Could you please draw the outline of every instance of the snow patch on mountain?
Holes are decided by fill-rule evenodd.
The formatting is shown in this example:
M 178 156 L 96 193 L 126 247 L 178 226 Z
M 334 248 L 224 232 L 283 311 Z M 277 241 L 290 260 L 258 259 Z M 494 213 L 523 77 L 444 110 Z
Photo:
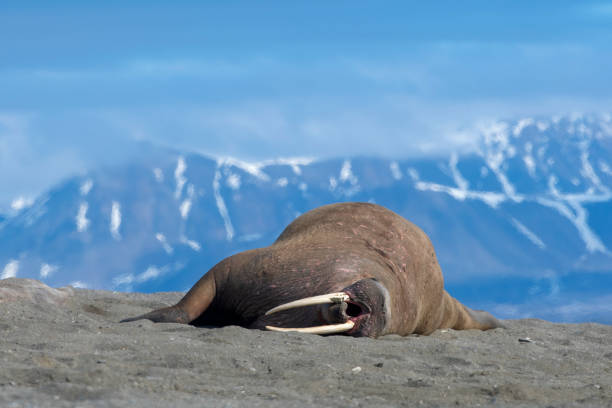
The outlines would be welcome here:
M 195 186 L 194 188 L 193 184 L 189 184 L 187 190 L 187 197 L 181 203 L 179 207 L 179 211 L 181 215 L 182 219 L 186 220 L 190 212 L 193 203 L 193 199 L 195 191 Z
M 458 157 L 457 153 L 452 153 L 450 157 L 449 164 L 451 171 L 453 179 L 459 190 L 466 191 L 469 189 L 469 184 L 465 178 L 464 179 L 457 167 Z
M 527 142 L 524 147 L 525 149 L 525 154 L 523 157 L 523 161 L 528 171 L 529 175 L 533 178 L 535 177 L 536 164 L 535 163 L 534 157 L 532 155 L 533 146 L 531 142 Z
M 93 187 L 93 183 L 94 184 L 92 179 L 86 179 L 81 185 L 79 189 L 81 196 L 87 196 Z
M 534 124 L 534 120 L 530 118 L 526 118 L 519 120 L 515 127 L 513 129 L 513 136 L 518 137 L 526 127 L 527 127 Z
M 13 211 L 18 212 L 26 208 L 30 207 L 34 203 L 33 199 L 22 196 L 19 196 L 12 201 L 10 206 Z
M 537 121 L 536 124 L 537 129 L 541 132 L 544 132 L 549 129 L 550 125 L 548 122 L 541 120 L 542 121 Z
M 197 241 L 191 240 L 183 236 L 181 236 L 180 241 L 181 243 L 185 244 L 195 251 L 198 252 L 201 250 L 201 245 Z
M 156 233 L 155 238 L 161 243 L 164 250 L 167 254 L 171 255 L 174 251 L 173 247 L 170 245 L 167 239 L 164 234 L 160 233 Z
M 240 188 L 241 182 L 240 175 L 234 173 L 230 173 L 226 180 L 226 182 L 227 186 L 231 188 L 233 190 L 237 190 Z
M 116 240 L 120 240 L 121 236 L 119 230 L 122 222 L 121 205 L 116 201 L 112 201 L 110 223 L 109 227 L 112 237 Z
M 579 194 L 563 194 L 556 188 L 557 179 L 553 174 L 549 178 L 549 192 L 553 199 L 544 197 L 538 197 L 534 200 L 541 204 L 555 209 L 572 223 L 578 231 L 581 238 L 585 243 L 587 251 L 591 253 L 600 252 L 610 254 L 610 252 L 588 224 L 587 216 L 587 212 L 583 206 L 584 203 L 605 202 L 612 199 L 612 194 L 608 192 L 601 194 L 596 194 L 591 191 Z
M 3 269 L 1 276 L 0 274 L 0 279 L 3 279 L 12 278 L 16 277 L 19 269 L 19 261 L 17 260 L 11 259 L 5 266 Z
M 547 247 L 542 240 L 533 232 L 515 218 L 511 218 L 512 223 L 516 229 L 530 240 L 530 241 L 541 249 L 545 249 Z
M 112 283 L 115 288 L 123 287 L 121 288 L 128 291 L 132 290 L 132 284 L 139 283 L 143 283 L 155 279 L 159 277 L 171 269 L 167 266 L 160 268 L 156 266 L 149 266 L 145 271 L 141 273 L 136 275 L 132 274 L 126 274 L 118 276 L 112 279 Z
M 399 165 L 396 161 L 392 161 L 390 164 L 390 170 L 393 178 L 398 181 L 402 179 L 402 174 Z
M 47 209 L 46 205 L 49 199 L 49 195 L 45 194 L 34 202 L 30 207 L 23 208 L 22 211 L 18 212 L 15 216 L 15 220 L 23 224 L 24 226 L 29 227 L 33 225 L 33 224 L 47 213 Z
M 609 164 L 602 160 L 598 161 L 599 169 L 600 169 L 602 173 L 612 176 L 612 170 Z
M 609 189 L 607 187 L 603 186 L 600 179 L 595 172 L 594 169 L 589 160 L 589 154 L 588 150 L 589 144 L 585 142 L 580 144 L 581 152 L 581 159 L 582 167 L 580 170 L 580 174 L 585 178 L 589 180 L 596 189 L 603 193 L 609 193 Z
M 588 223 L 587 216 L 587 212 L 581 204 L 586 201 L 579 200 L 573 201 L 568 199 L 568 204 L 573 208 L 574 214 L 569 218 L 578 230 L 580 235 L 585 243 L 587 251 L 591 253 L 599 252 L 607 254 L 611 254 L 600 239 L 591 228 Z
M 223 163 L 218 161 L 217 167 L 214 178 L 213 183 L 213 191 L 217 208 L 223 220 L 226 233 L 226 237 L 227 241 L 231 241 L 234 236 L 234 228 L 226 205 L 220 190 L 220 184 L 221 176 L 220 167 Z
M 262 170 L 266 166 L 265 162 L 249 162 L 241 160 L 229 156 L 227 157 L 222 157 L 217 159 L 217 168 L 232 166 L 236 167 L 250 174 L 260 180 L 265 181 L 269 181 L 270 177 Z
M 510 143 L 509 136 L 509 125 L 504 122 L 494 122 L 487 125 L 480 125 L 480 130 L 482 134 L 485 147 L 483 151 L 480 152 L 483 156 L 488 166 L 495 175 L 500 183 L 505 194 L 508 198 L 517 203 L 522 201 L 523 197 L 517 193 L 515 188 L 503 171 L 502 166 L 506 159 L 516 156 L 516 148 Z M 516 133 L 517 127 L 514 128 Z
M 329 176 L 329 191 L 334 192 L 349 198 L 359 192 L 361 188 L 358 182 L 358 178 L 354 174 L 352 170 L 352 165 L 350 160 L 345 160 L 342 165 L 338 176 Z
M 40 275 L 39 275 L 41 279 L 45 279 L 49 277 L 59 269 L 58 266 L 49 264 L 47 263 L 42 263 L 40 270 Z
M 345 160 L 340 171 L 340 180 L 344 182 L 349 182 L 354 185 L 357 184 L 358 180 L 355 176 L 352 171 L 351 161 L 347 160 Z
M 507 199 L 507 196 L 499 192 L 477 191 L 468 190 L 469 184 L 463 177 L 457 167 L 458 157 L 453 154 L 449 161 L 449 165 L 454 181 L 457 186 L 451 186 L 443 185 L 438 183 L 421 181 L 417 170 L 413 168 L 408 168 L 408 173 L 414 183 L 414 187 L 418 190 L 423 191 L 441 192 L 447 194 L 460 201 L 471 199 L 482 201 L 491 207 L 496 208 L 499 204 Z
M 250 242 L 258 240 L 262 238 L 262 234 L 255 233 L 253 234 L 249 234 L 243 235 L 238 238 L 238 241 L 243 242 Z
M 184 176 L 185 170 L 186 172 L 187 167 L 185 159 L 181 155 L 177 160 L 177 165 L 174 173 L 176 184 L 175 197 L 177 200 L 181 197 L 183 188 L 187 181 L 186 177 Z
M 187 219 L 189 213 L 191 209 L 192 202 L 191 199 L 185 199 L 181 204 L 179 208 L 180 214 L 183 219 Z
M 76 224 L 77 232 L 86 232 L 91 222 L 87 217 L 88 206 L 88 202 L 82 202 L 79 207 L 75 220 Z
M 507 198 L 504 194 L 495 192 L 472 191 L 460 189 L 461 188 L 447 186 L 431 182 L 427 182 L 417 181 L 415 184 L 415 188 L 422 191 L 442 192 L 448 194 L 459 201 L 463 201 L 467 199 L 473 199 L 482 201 L 491 207 L 496 208 L 500 203 L 504 202 Z
M 334 176 L 330 176 L 329 179 L 329 189 L 330 191 L 334 191 L 338 185 L 338 181 L 337 180 Z
M 153 171 L 154 177 L 156 181 L 160 183 L 164 181 L 164 174 L 162 169 L 160 168 L 154 168 Z
M 607 254 L 612 254 L 589 225 L 585 204 L 589 203 L 606 202 L 612 199 L 612 192 L 602 182 L 591 162 L 589 150 L 593 131 L 582 122 L 582 116 L 573 115 L 566 132 L 580 135 L 576 146 L 579 150 L 581 166 L 578 170 L 580 177 L 573 177 L 568 180 L 577 187 L 584 182 L 588 186 L 583 193 L 561 193 L 557 187 L 557 178 L 554 173 L 548 173 L 548 191 L 543 194 L 539 192 L 531 195 L 519 193 L 506 174 L 508 167 L 508 159 L 512 159 L 516 154 L 517 150 L 510 138 L 510 134 L 521 143 L 524 130 L 534 124 L 541 133 L 549 128 L 548 122 L 537 122 L 530 118 L 521 119 L 513 126 L 505 122 L 496 122 L 486 125 L 480 125 L 480 130 L 483 136 L 483 145 L 479 152 L 488 166 L 481 168 L 481 176 L 486 176 L 491 170 L 501 185 L 503 193 L 491 191 L 471 191 L 467 182 L 457 168 L 458 156 L 454 154 L 450 156 L 449 166 L 455 186 L 424 181 L 420 179 L 417 170 L 409 167 L 408 172 L 414 184 L 415 188 L 419 190 L 445 193 L 460 201 L 467 199 L 480 199 L 495 209 L 502 202 L 509 200 L 518 203 L 524 201 L 535 202 L 554 209 L 571 222 L 577 230 L 589 253 L 599 252 Z M 536 178 L 536 161 L 533 155 L 533 141 L 524 142 L 523 162 L 530 177 Z M 545 248 L 543 241 L 521 223 L 513 219 L 513 225 L 537 246 Z M 545 158 L 546 144 L 538 148 L 538 158 L 540 162 L 544 161 L 549 167 L 555 162 L 552 158 Z M 606 162 L 599 160 L 598 167 L 606 175 L 606 170 L 612 172 Z M 548 137 L 539 137 L 539 143 L 548 143 Z M 561 117 L 552 122 L 561 127 Z
M 290 166 L 294 174 L 298 176 L 302 174 L 301 167 L 309 165 L 315 161 L 315 158 L 305 157 L 279 158 L 254 162 L 247 161 L 228 156 L 225 156 L 217 158 L 217 163 L 218 167 L 229 166 L 234 166 L 242 170 L 263 181 L 269 181 L 270 179 L 269 175 L 264 172 L 265 167 L 283 165 Z

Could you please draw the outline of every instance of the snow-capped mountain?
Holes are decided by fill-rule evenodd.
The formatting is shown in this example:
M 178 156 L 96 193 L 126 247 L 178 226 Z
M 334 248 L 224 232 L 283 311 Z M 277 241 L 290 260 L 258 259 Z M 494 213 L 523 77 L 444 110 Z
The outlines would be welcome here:
M 82 287 L 141 291 L 186 290 L 214 264 L 230 254 L 250 248 L 269 245 L 296 216 L 318 206 L 337 201 L 370 201 L 386 206 L 420 226 L 430 237 L 435 246 L 449 292 L 471 306 L 487 308 L 501 317 L 535 316 L 557 320 L 591 320 L 612 323 L 612 120 L 609 116 L 535 119 L 500 122 L 480 127 L 481 142 L 477 151 L 434 158 L 390 160 L 363 157 L 322 160 L 303 158 L 280 159 L 256 163 L 146 147 L 139 159 L 122 166 L 99 169 L 63 182 L 17 214 L 0 221 L 0 277 L 33 277 L 55 287 L 68 284 Z

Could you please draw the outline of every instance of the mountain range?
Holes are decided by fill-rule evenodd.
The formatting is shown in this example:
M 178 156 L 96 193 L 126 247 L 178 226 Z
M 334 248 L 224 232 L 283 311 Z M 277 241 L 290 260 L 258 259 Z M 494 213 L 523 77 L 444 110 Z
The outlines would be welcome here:
M 72 285 L 77 287 L 142 292 L 186 290 L 215 263 L 235 252 L 271 244 L 288 223 L 303 213 L 318 206 L 339 201 L 369 201 L 388 207 L 422 228 L 431 238 L 444 274 L 448 292 L 473 308 L 485 308 L 502 318 L 537 317 L 560 321 L 595 321 L 612 324 L 612 119 L 609 115 L 573 116 L 499 121 L 480 126 L 478 147 L 470 151 L 455 152 L 445 156 L 410 158 L 396 160 L 368 157 L 347 157 L 331 159 L 285 158 L 256 162 L 179 151 L 143 144 L 140 154 L 126 163 L 91 170 L 58 184 L 15 214 L 0 216 L 0 278 L 16 276 L 39 279 L 52 286 Z

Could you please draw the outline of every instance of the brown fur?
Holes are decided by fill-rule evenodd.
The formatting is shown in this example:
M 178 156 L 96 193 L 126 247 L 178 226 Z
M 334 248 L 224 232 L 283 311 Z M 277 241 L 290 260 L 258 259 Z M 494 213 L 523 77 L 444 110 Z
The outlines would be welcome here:
M 412 333 L 427 334 L 441 328 L 484 330 L 503 326 L 487 312 L 473 311 L 459 303 L 444 290 L 442 274 L 431 242 L 423 231 L 402 217 L 380 206 L 366 203 L 341 203 L 321 207 L 306 213 L 291 223 L 271 246 L 240 253 L 223 260 L 202 277 L 177 305 L 139 316 L 156 321 L 171 321 L 207 324 L 240 324 L 248 327 L 261 328 L 267 324 L 321 324 L 320 317 L 304 314 L 288 313 L 263 317 L 266 311 L 279 304 L 305 297 L 339 291 L 361 279 L 374 278 L 389 290 L 391 315 L 383 334 L 393 333 L 407 335 Z

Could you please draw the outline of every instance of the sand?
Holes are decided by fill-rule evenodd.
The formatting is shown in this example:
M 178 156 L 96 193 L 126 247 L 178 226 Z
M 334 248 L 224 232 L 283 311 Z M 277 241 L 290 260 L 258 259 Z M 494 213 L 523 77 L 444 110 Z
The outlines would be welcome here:
M 140 294 L 66 288 L 51 289 L 36 281 L 23 279 L 0 280 L 0 407 L 269 407 L 354 406 L 358 407 L 435 406 L 575 406 L 612 407 L 612 326 L 597 324 L 558 324 L 531 319 L 505 321 L 507 328 L 484 332 L 441 330 L 429 336 L 386 336 L 376 339 L 266 332 L 232 326 L 220 328 L 199 328 L 178 324 L 159 324 L 143 321 L 119 324 L 120 319 L 176 302 L 183 293 Z

